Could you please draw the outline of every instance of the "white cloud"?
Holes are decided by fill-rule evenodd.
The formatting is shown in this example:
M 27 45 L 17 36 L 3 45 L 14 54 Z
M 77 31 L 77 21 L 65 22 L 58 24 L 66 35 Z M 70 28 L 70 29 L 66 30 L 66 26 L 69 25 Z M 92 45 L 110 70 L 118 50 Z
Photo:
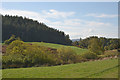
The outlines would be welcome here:
M 45 17 L 40 14 L 36 12 L 29 11 L 19 10 L 10 10 L 4 9 L 0 9 L 0 13 L 3 15 L 10 14 L 8 15 L 17 16 L 15 15 L 26 17 L 32 19 L 40 21 L 38 22 L 43 22 L 48 21 L 44 18 Z
M 41 12 L 45 15 L 46 18 L 56 18 L 54 19 L 59 18 L 66 18 L 71 16 L 75 14 L 75 12 L 63 12 L 52 9 L 48 11 L 45 10 Z
M 11 15 L 15 16 L 16 15 L 25 17 L 35 20 L 39 20 L 37 21 L 42 22 L 48 25 L 49 26 L 63 31 L 67 34 L 69 34 L 71 39 L 83 37 L 81 38 L 86 38 L 84 37 L 92 35 L 105 36 L 113 37 L 116 35 L 110 35 L 110 33 L 105 33 L 105 31 L 103 31 L 106 27 L 109 32 L 110 27 L 114 27 L 115 26 L 110 23 L 106 23 L 94 21 L 90 21 L 81 19 L 71 18 L 70 17 L 75 15 L 75 12 L 63 12 L 51 9 L 52 10 L 46 11 L 45 10 L 40 12 L 41 13 L 31 11 L 17 10 L 11 10 L 3 9 L 1 10 L 0 8 L 0 13 L 4 15 L 8 14 Z M 56 21 L 51 21 L 51 18 L 54 19 Z M 60 19 L 58 20 L 55 19 Z
M 100 27 L 105 26 L 103 27 L 110 26 L 112 25 L 110 23 L 106 23 L 93 21 L 89 21 L 85 23 L 87 23 L 87 25 L 92 26 Z
M 19 10 L 12 10 L 4 9 L 0 9 L 0 13 L 4 14 L 2 15 L 10 14 L 8 15 L 13 15 L 13 16 L 17 15 L 30 18 L 37 20 L 40 22 L 44 22 L 49 21 L 45 18 L 56 18 L 54 19 L 61 18 L 66 18 L 71 16 L 75 14 L 75 12 L 62 12 L 52 9 L 48 11 L 44 11 L 46 10 L 40 12 L 40 13 L 35 12 L 31 11 Z
M 61 30 L 62 30 L 66 33 L 70 35 L 70 38 L 74 39 L 75 38 L 81 38 L 79 37 L 85 38 L 87 36 L 91 36 L 95 35 L 100 37 L 101 36 L 107 37 L 106 36 L 112 37 L 110 36 L 115 37 L 111 35 L 107 35 L 110 34 L 109 32 L 110 28 L 112 27 L 116 27 L 115 26 L 109 23 L 97 22 L 93 21 L 89 21 L 77 19 L 66 19 L 66 20 L 55 22 L 50 22 L 49 26 L 53 26 L 58 29 Z M 105 30 L 109 31 L 108 32 L 108 33 L 105 33 Z
M 100 18 L 114 18 L 119 16 L 115 14 L 98 14 L 90 13 L 92 14 L 88 14 L 85 16 L 90 16 Z

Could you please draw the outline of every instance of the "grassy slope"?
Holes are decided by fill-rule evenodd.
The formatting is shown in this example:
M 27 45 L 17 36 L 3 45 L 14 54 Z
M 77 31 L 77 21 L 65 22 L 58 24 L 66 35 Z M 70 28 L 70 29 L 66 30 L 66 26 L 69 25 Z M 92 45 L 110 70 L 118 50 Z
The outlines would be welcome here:
M 87 77 L 96 78 L 114 78 L 118 77 L 118 59 L 108 59 L 110 60 L 94 61 L 87 62 L 75 64 L 71 64 L 59 66 L 45 67 L 38 67 L 26 68 L 10 69 L 5 69 L 1 72 L 3 72 L 3 78 L 83 78 Z
M 58 49 L 56 48 L 65 47 L 69 47 L 67 46 L 58 44 L 47 43 L 41 42 L 30 42 L 28 43 L 37 44 L 43 46 L 47 46 L 48 47 Z M 83 49 L 73 46 L 69 46 L 71 48 L 76 51 L 77 54 L 81 54 L 87 51 L 87 49 Z

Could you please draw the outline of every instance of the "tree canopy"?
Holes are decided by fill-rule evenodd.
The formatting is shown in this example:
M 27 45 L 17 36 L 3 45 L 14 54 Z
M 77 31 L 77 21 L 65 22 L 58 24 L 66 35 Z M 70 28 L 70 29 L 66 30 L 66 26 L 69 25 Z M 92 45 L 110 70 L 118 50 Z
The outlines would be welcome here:
M 108 38 L 102 37 L 98 38 L 97 36 L 90 36 L 92 37 L 88 37 L 84 39 L 81 39 L 78 41 L 73 42 L 72 45 L 77 46 L 79 47 L 88 49 L 89 47 L 93 45 L 93 49 L 99 48 L 98 47 L 99 47 L 100 50 L 101 48 L 101 51 L 108 50 L 119 49 L 120 47 L 120 39 L 116 38 Z M 96 47 L 94 46 L 98 46 Z M 97 49 L 97 50 L 98 50 L 99 49 Z
M 60 44 L 69 45 L 71 44 L 71 40 L 69 39 L 69 35 L 67 35 L 62 31 L 56 30 L 58 29 L 51 28 L 44 24 L 45 23 L 40 23 L 37 21 L 30 19 L 16 16 L 12 16 L 7 15 L 3 16 L 2 17 L 2 41 L 4 41 L 8 39 L 9 39 L 10 36 L 14 34 L 15 35 L 17 36 L 15 37 L 20 37 L 23 41 L 30 42 L 40 42 L 40 41 L 44 42 L 55 43 Z

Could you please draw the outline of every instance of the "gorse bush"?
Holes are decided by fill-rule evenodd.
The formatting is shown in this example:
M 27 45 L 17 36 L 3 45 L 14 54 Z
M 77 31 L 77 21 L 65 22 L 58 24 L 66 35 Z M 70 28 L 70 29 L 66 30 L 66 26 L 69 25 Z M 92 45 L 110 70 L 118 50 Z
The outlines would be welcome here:
M 18 36 L 16 39 L 15 35 L 12 35 L 10 38 L 10 39 L 4 41 L 4 43 L 8 45 L 9 44 L 13 41 L 16 40 L 20 40 L 20 38 Z
M 107 50 L 109 51 L 105 51 L 104 55 L 107 57 L 114 56 L 112 57 L 117 56 L 118 56 L 118 53 L 120 53 L 116 50 Z
M 6 53 L 3 57 L 3 68 L 23 67 L 39 66 L 44 65 L 55 65 L 56 62 L 54 61 L 56 60 L 55 56 L 48 51 L 47 52 L 47 48 L 45 47 L 40 47 L 36 45 L 32 45 L 22 42 L 24 41 L 18 40 L 16 40 L 12 42 L 8 45 L 6 52 Z
M 7 47 L 6 54 L 24 54 L 25 53 L 25 49 L 28 47 L 25 47 L 25 43 L 23 41 L 19 40 L 14 40 L 16 41 L 11 42 L 9 46 Z
M 69 63 L 73 63 L 77 62 L 77 58 L 78 58 L 76 53 L 72 48 L 68 47 L 62 47 L 58 49 L 57 48 L 58 56 L 60 59 L 61 61 L 62 59 L 62 63 L 65 64 Z
M 32 46 L 32 47 L 27 48 L 27 50 L 26 50 L 27 52 L 26 52 L 26 56 L 27 57 L 26 60 L 28 62 L 29 60 L 31 61 L 32 64 L 34 64 L 34 65 L 39 65 L 40 66 L 41 65 L 47 64 L 47 65 L 54 65 L 55 64 L 55 59 L 53 55 L 49 53 L 49 51 L 46 51 L 42 49 L 37 46 Z M 31 60 L 30 60 L 31 59 Z
M 2 57 L 2 67 L 5 68 L 14 68 L 23 67 L 24 62 L 23 61 L 23 55 L 17 54 L 10 54 L 12 55 L 7 55 Z
M 8 45 L 6 50 L 6 54 L 4 54 L 3 59 L 3 68 L 9 68 L 24 67 L 40 66 L 46 65 L 45 66 L 47 65 L 48 66 L 62 64 L 74 63 L 79 62 L 78 56 L 77 56 L 76 52 L 69 47 L 64 47 L 60 48 L 55 51 L 57 53 L 52 53 L 52 51 L 50 50 L 48 50 L 48 48 L 43 46 L 39 46 L 36 44 L 31 44 L 22 42 L 24 41 L 19 40 L 15 40 L 13 41 Z
M 97 58 L 97 54 L 93 52 L 89 51 L 83 54 L 82 55 L 83 58 L 88 59 L 96 59 Z

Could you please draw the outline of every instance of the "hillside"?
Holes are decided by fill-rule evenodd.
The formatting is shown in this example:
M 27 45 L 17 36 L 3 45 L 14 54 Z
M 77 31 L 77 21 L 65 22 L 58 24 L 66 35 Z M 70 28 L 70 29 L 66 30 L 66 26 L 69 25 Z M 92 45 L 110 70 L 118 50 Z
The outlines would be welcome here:
M 52 43 L 62 44 L 66 45 L 70 45 L 72 41 L 69 39 L 69 35 L 67 35 L 62 31 L 56 30 L 58 29 L 51 28 L 43 23 L 39 23 L 38 21 L 26 18 L 15 16 L 11 16 L 5 15 L 7 16 L 2 16 L 2 41 L 4 41 L 8 39 L 12 34 L 16 35 L 16 36 L 21 38 L 23 41 L 30 42 L 38 42 L 42 41 Z
M 91 61 L 82 63 L 74 64 L 63 65 L 59 66 L 45 67 L 40 67 L 24 68 L 8 69 L 3 69 L 2 72 L 3 75 L 1 76 L 4 78 L 117 78 L 118 76 L 118 59 L 107 59 L 109 60 L 95 61 Z
M 88 51 L 87 49 L 83 49 L 78 47 L 72 46 L 68 46 L 57 44 L 48 43 L 42 42 L 29 42 L 27 43 L 37 44 L 41 46 L 45 46 L 51 48 L 57 49 L 61 47 L 69 47 L 73 49 L 77 54 L 81 54 Z

